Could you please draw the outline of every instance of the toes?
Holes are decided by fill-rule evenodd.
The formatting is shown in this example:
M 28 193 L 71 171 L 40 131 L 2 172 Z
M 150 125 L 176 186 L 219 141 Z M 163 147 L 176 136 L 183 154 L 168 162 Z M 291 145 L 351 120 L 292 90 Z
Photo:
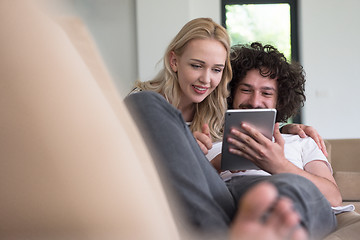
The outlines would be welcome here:
M 300 225 L 300 219 L 298 214 L 294 211 L 291 200 L 283 197 L 279 198 L 277 189 L 272 184 L 265 182 L 256 185 L 249 190 L 244 196 L 240 204 L 238 213 L 234 220 L 230 230 L 230 239 L 272 239 L 285 239 L 300 240 L 307 239 L 307 233 Z
M 277 202 L 274 207 L 272 211 L 269 215 L 266 224 L 273 229 L 277 229 L 276 230 L 279 236 L 283 236 L 287 239 L 307 239 L 307 233 L 304 228 L 301 227 L 299 214 L 293 209 L 293 205 L 290 199 L 283 197 L 281 197 Z
M 251 220 L 258 220 L 262 218 L 268 211 L 268 209 L 272 207 L 276 201 L 278 196 L 278 193 L 276 189 L 272 184 L 265 182 L 258 184 L 254 187 L 249 190 L 244 196 L 241 202 L 240 208 L 241 216 L 244 218 Z

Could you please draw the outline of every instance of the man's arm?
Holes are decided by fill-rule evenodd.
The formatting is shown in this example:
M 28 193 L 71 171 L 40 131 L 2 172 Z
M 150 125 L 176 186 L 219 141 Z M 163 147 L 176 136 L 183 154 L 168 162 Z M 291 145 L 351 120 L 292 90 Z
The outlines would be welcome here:
M 336 183 L 327 165 L 323 161 L 319 160 L 314 160 L 305 165 L 304 170 L 299 168 L 290 162 L 288 160 L 288 166 L 284 168 L 277 170 L 271 174 L 282 173 L 291 173 L 299 175 L 304 177 L 313 182 L 327 199 L 332 206 L 338 206 L 342 203 L 342 198 L 340 192 Z
M 247 158 L 251 160 L 262 169 L 272 174 L 285 173 L 293 173 L 305 177 L 314 183 L 328 200 L 332 206 L 338 206 L 342 201 L 341 195 L 334 179 L 328 167 L 323 162 L 317 161 L 313 161 L 307 164 L 303 170 L 299 168 L 285 158 L 284 149 L 284 140 L 282 137 L 277 124 L 276 124 L 274 132 L 275 142 L 272 142 L 255 129 L 245 124 L 242 124 L 242 128 L 247 132 L 247 135 L 235 129 L 231 131 L 238 139 L 230 138 L 230 142 L 237 147 L 231 150 L 231 152 Z
M 221 166 L 221 153 L 219 154 L 210 161 L 210 162 L 217 171 L 219 173 L 223 172 L 222 171 Z

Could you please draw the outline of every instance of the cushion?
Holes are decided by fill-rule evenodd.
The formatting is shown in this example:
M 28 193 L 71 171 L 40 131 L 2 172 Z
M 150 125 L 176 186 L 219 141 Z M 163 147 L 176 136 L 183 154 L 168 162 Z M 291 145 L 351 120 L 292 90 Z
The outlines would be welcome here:
M 343 200 L 348 201 L 352 201 L 356 200 L 358 201 L 360 197 L 360 189 L 359 185 L 360 181 L 360 172 L 339 171 L 334 172 L 334 177 L 337 183 L 343 198 Z

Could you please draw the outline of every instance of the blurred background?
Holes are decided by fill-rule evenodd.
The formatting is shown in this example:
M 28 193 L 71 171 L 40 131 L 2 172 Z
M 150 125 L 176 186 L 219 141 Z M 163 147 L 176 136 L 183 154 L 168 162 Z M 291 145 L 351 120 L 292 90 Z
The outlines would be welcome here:
M 360 39 L 360 31 L 357 26 L 360 22 L 360 1 L 354 0 L 345 0 L 341 1 L 331 0 L 297 0 L 297 7 L 296 37 L 298 47 L 297 58 L 303 66 L 307 75 L 306 92 L 307 100 L 304 107 L 301 111 L 302 123 L 315 127 L 322 136 L 329 139 L 344 138 L 360 138 L 360 129 L 357 125 L 360 114 L 358 94 L 357 90 L 360 89 L 360 78 L 357 71 L 360 66 L 360 50 L 358 46 Z M 94 39 L 121 96 L 126 96 L 136 79 L 144 81 L 151 79 L 161 67 L 161 59 L 168 44 L 175 35 L 186 22 L 197 17 L 210 17 L 219 23 L 223 23 L 224 2 L 231 3 L 235 1 L 209 0 L 47 0 L 60 15 L 74 15 L 80 17 L 87 26 Z M 265 13 L 260 13 L 259 19 L 275 19 Z M 284 29 L 289 27 L 280 19 L 277 25 Z M 246 21 L 241 17 L 239 23 L 246 26 Z M 243 17 L 244 13 L 240 11 L 235 14 Z M 237 27 L 232 27 L 232 31 L 237 31 Z M 275 36 L 281 35 L 273 30 Z

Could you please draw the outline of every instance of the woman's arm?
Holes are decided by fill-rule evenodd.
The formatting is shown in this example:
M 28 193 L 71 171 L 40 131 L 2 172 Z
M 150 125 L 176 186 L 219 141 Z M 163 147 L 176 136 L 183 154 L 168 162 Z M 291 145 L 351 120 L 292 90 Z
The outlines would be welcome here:
M 323 139 L 320 135 L 315 128 L 302 124 L 287 124 L 281 128 L 281 133 L 290 134 L 296 135 L 296 134 L 303 138 L 307 136 L 311 137 L 313 139 L 324 154 L 327 158 L 328 154 L 326 148 L 325 143 Z

